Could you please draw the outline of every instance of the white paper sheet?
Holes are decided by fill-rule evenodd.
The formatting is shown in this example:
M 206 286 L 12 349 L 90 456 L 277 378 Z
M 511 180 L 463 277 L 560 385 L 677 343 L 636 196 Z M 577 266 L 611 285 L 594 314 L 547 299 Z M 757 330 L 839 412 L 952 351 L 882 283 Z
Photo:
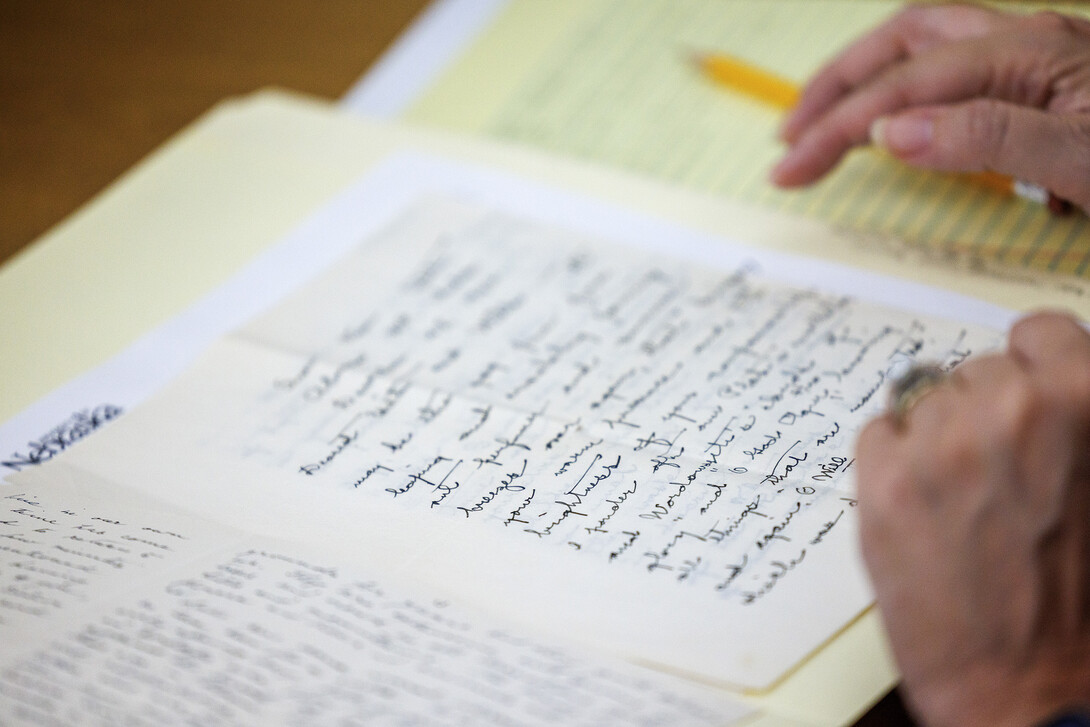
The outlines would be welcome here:
M 604 651 L 741 686 L 766 687 L 854 617 L 870 600 L 857 557 L 848 481 L 850 435 L 880 404 L 879 388 L 897 364 L 924 354 L 952 363 L 996 336 L 907 313 L 860 311 L 840 319 L 845 284 L 861 296 L 949 312 L 957 297 L 809 261 L 747 249 L 499 174 L 409 155 L 392 159 L 286 241 L 285 246 L 325 247 L 327 238 L 370 241 L 361 254 L 338 261 L 330 276 L 215 350 L 162 400 L 113 426 L 90 446 L 73 451 L 67 462 L 170 503 L 247 529 L 310 539 L 327 528 L 362 553 L 393 552 L 431 583 L 534 629 L 559 629 Z M 565 348 L 559 338 L 522 363 L 500 346 L 513 332 L 449 360 L 429 349 L 429 334 L 449 352 L 466 333 L 442 314 L 462 319 L 470 313 L 442 303 L 400 309 L 399 285 L 444 260 L 480 285 L 492 318 L 501 322 L 524 304 L 530 318 L 510 321 L 531 336 L 555 313 L 559 330 L 575 330 L 578 317 L 554 302 L 606 286 L 619 309 L 633 301 L 667 338 L 670 318 L 683 328 L 688 352 L 672 362 L 639 363 L 638 351 L 618 338 L 613 355 L 591 349 L 587 356 L 606 363 L 582 384 L 572 370 L 574 399 L 557 413 L 535 398 L 534 368 Z M 599 520 L 625 509 L 607 545 L 567 532 L 555 548 L 510 539 L 502 527 L 462 529 L 460 523 L 503 496 L 511 522 L 529 518 L 516 500 L 569 457 L 587 467 L 586 476 L 610 488 L 598 498 Z M 489 350 L 508 368 L 508 407 L 462 453 L 445 447 L 501 394 L 464 398 L 488 367 Z M 732 450 L 731 417 L 705 399 L 689 410 L 685 391 L 711 386 L 706 350 L 728 375 L 715 383 L 714 395 L 752 407 L 779 405 L 788 389 L 798 388 L 766 422 L 735 411 L 739 433 Z M 583 507 L 579 481 L 545 495 L 553 500 L 522 530 L 532 536 Z M 333 409 L 307 410 L 298 400 L 276 400 L 277 381 L 304 381 L 314 375 L 320 388 L 337 388 Z M 751 289 L 741 269 L 776 280 L 803 281 L 834 293 L 833 297 L 755 286 L 752 294 L 732 298 L 732 286 Z M 431 473 L 461 481 L 455 462 L 499 466 L 496 477 L 458 491 Z M 366 339 L 372 325 L 387 331 L 414 329 L 408 340 L 370 345 L 363 359 L 335 344 Z M 571 427 L 572 450 L 519 467 L 519 449 L 536 449 Z M 694 431 L 662 430 L 621 399 L 679 415 L 693 420 Z M 740 339 L 722 338 L 691 306 L 704 297 L 726 307 L 721 328 L 742 331 Z M 590 279 L 557 288 L 531 282 L 566 262 Z M 762 350 L 750 367 L 729 365 L 774 329 L 786 358 Z M 512 290 L 488 292 L 496 271 L 471 273 L 476 260 L 519 271 Z M 444 394 L 461 396 L 435 430 L 405 414 L 440 407 Z M 708 448 L 730 450 L 729 471 L 708 481 Z M 966 317 L 1006 324 L 1008 314 L 983 305 L 967 305 Z M 695 502 L 693 486 L 708 494 L 718 484 L 729 485 L 730 501 Z M 422 492 L 441 501 L 440 514 L 403 505 Z M 643 528 L 639 551 L 625 556 L 623 535 Z M 384 426 L 359 435 L 356 429 L 379 408 Z M 581 252 L 578 239 L 621 239 L 632 252 L 597 241 Z M 720 551 L 713 546 L 743 532 L 744 547 Z M 644 570 L 683 586 L 648 587 Z M 643 427 L 637 437 L 607 434 L 631 423 Z M 694 429 L 706 420 L 719 433 L 704 440 Z M 408 457 L 380 463 L 375 453 L 388 450 Z M 501 306 L 524 283 L 526 301 Z M 427 330 L 407 324 L 426 315 L 437 317 Z M 619 474 L 639 483 L 639 495 L 631 497 Z M 587 331 L 583 340 L 610 338 L 608 329 Z M 836 454 L 824 455 L 822 440 L 837 438 Z M 375 236 L 376 220 L 399 221 Z M 437 239 L 448 239 L 446 252 L 428 251 Z M 597 552 L 581 561 L 559 551 Z M 673 469 L 698 479 L 669 480 Z M 376 497 L 361 494 L 381 479 Z M 372 391 L 368 373 L 381 379 Z
M 421 194 L 447 194 L 491 205 L 524 217 L 560 225 L 596 237 L 668 252 L 694 261 L 728 264 L 748 255 L 777 271 L 782 280 L 835 292 L 847 286 L 862 299 L 930 315 L 956 314 L 963 321 L 1005 330 L 1017 314 L 962 295 L 825 262 L 724 245 L 721 239 L 638 213 L 604 205 L 589 198 L 494 171 L 414 154 L 398 154 L 389 158 L 331 204 L 330 210 L 366 209 L 350 234 L 328 235 L 323 228 L 335 213 L 314 217 L 251 264 L 235 278 L 179 316 L 144 337 L 109 362 L 63 386 L 17 416 L 0 425 L 0 477 L 46 461 L 115 417 L 114 413 L 134 407 L 184 369 L 205 346 L 277 300 L 328 265 L 371 231 L 381 228 L 409 200 Z
M 68 471 L 60 463 L 45 482 L 40 469 L 22 477 L 27 488 L 14 493 L 0 485 L 0 720 L 5 725 L 327 724 L 340 721 L 370 724 L 644 724 L 727 725 L 750 712 L 729 695 L 564 645 L 544 643 L 506 629 L 505 624 L 415 589 L 387 570 L 280 540 L 263 540 L 162 507 L 133 493 Z

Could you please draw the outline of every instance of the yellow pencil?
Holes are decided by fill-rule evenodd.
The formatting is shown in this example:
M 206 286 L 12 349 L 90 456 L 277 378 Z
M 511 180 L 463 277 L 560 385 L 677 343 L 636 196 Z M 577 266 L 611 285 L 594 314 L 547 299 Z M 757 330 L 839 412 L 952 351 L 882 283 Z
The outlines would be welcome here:
M 693 61 L 701 69 L 705 76 L 719 84 L 780 109 L 787 110 L 795 105 L 799 96 L 799 88 L 795 83 L 768 71 L 757 67 L 731 56 L 720 54 L 698 54 L 693 54 Z
M 718 53 L 694 53 L 691 59 L 706 77 L 720 85 L 784 111 L 793 107 L 798 101 L 800 90 L 797 84 L 790 80 L 732 56 Z M 1046 205 L 1050 211 L 1056 214 L 1067 214 L 1072 208 L 1071 204 L 1038 185 L 1017 180 L 995 172 L 986 171 L 975 173 L 966 173 L 959 175 L 967 180 L 1006 195 L 1016 195 L 1028 200 Z

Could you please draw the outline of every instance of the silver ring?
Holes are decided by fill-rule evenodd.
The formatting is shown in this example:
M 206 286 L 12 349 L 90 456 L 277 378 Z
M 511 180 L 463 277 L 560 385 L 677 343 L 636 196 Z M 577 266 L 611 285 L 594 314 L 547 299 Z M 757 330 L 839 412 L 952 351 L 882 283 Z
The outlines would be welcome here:
M 893 382 L 890 392 L 888 407 L 889 412 L 898 423 L 903 423 L 909 412 L 925 395 L 947 380 L 948 374 L 942 367 L 936 364 L 915 364 L 899 378 Z

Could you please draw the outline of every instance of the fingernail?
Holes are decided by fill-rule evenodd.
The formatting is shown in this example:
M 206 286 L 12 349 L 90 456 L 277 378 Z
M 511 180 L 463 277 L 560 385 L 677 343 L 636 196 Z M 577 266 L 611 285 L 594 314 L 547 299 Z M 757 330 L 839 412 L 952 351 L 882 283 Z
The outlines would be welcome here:
M 900 156 L 915 154 L 927 149 L 932 142 L 934 124 L 932 119 L 909 115 L 897 117 L 883 117 L 875 120 L 870 127 L 870 139 L 873 144 Z

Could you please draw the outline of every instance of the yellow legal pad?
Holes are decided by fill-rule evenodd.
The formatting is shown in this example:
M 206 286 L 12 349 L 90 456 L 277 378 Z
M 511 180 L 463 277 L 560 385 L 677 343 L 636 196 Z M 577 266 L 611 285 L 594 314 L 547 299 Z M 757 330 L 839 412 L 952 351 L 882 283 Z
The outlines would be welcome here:
M 783 151 L 774 136 L 780 113 L 757 101 L 723 92 L 693 70 L 692 52 L 725 52 L 800 83 L 827 59 L 862 32 L 899 10 L 901 3 L 873 0 L 559 0 L 547 3 L 513 0 L 486 32 L 410 111 L 409 119 L 479 133 L 630 169 L 688 187 L 821 219 L 860 233 L 877 234 L 899 245 L 940 259 L 954 256 L 1003 265 L 1090 277 L 1090 230 L 1085 216 L 1055 217 L 1039 206 L 948 175 L 919 171 L 873 154 L 855 153 L 828 179 L 810 190 L 784 192 L 766 181 L 767 171 Z M 1057 9 L 1087 12 L 1077 6 L 1050 4 Z

